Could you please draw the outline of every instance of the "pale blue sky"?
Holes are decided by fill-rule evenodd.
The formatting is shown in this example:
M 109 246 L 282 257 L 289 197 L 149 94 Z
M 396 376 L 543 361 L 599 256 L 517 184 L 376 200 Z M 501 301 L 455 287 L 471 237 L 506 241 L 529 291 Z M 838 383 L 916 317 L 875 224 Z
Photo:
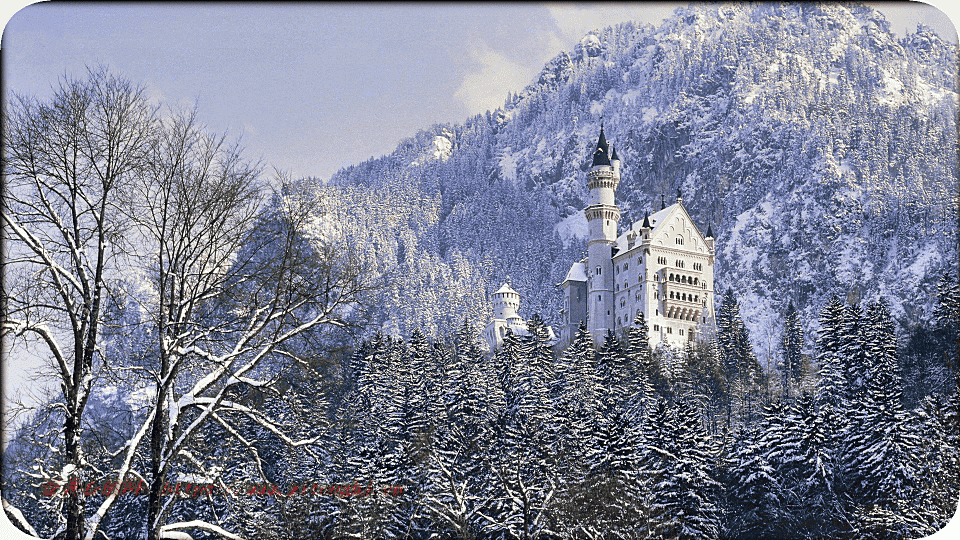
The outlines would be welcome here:
M 159 102 L 190 107 L 196 100 L 202 120 L 212 129 L 242 135 L 249 156 L 296 176 L 312 175 L 326 178 L 341 167 L 390 152 L 401 139 L 435 123 L 462 122 L 469 116 L 501 105 L 508 91 L 520 90 L 534 78 L 545 63 L 563 49 L 570 50 L 587 31 L 630 19 L 659 24 L 678 3 L 517 5 L 495 4 L 366 4 L 94 3 L 90 4 L 33 4 L 16 13 L 7 24 L 2 39 L 4 90 L 44 95 L 62 74 L 83 75 L 85 65 L 104 65 L 147 87 L 150 95 Z M 894 29 L 901 32 L 924 18 L 943 34 L 951 27 L 935 9 L 907 2 L 884 4 Z

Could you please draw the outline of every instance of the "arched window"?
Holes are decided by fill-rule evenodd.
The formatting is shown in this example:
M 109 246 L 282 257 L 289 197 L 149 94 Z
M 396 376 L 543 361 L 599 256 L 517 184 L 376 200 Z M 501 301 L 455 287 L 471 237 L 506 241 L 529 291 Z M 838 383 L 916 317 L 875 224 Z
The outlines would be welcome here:
M 681 278 L 681 282 L 683 283 L 687 283 L 687 278 L 686 276 L 682 276 Z
M 669 298 L 672 299 L 674 298 L 674 291 L 671 290 L 669 294 Z
M 694 286 L 695 285 L 699 284 L 698 278 L 694 277 L 693 282 Z
M 625 281 L 624 284 L 624 289 L 627 289 L 628 287 L 628 282 Z
M 601 273 L 601 268 L 602 267 L 598 266 L 596 268 L 596 275 L 600 275 Z
M 623 268 L 624 271 L 627 271 L 629 266 L 629 263 L 624 263 Z

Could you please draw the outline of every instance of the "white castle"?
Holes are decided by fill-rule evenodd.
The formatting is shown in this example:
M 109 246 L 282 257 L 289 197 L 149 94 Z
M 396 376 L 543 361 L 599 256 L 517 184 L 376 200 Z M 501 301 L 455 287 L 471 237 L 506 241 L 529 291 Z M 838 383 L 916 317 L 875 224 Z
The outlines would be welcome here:
M 492 296 L 493 317 L 486 327 L 482 335 L 488 347 L 491 352 L 498 350 L 502 345 L 504 339 L 508 332 L 519 335 L 528 335 L 527 322 L 517 314 L 520 303 L 520 296 L 510 285 L 508 275 L 507 280 Z M 552 327 L 547 327 L 548 339 L 551 343 L 557 341 Z
M 602 126 L 588 177 L 590 195 L 589 204 L 585 210 L 589 230 L 588 257 L 573 264 L 562 283 L 564 303 L 560 343 L 569 344 L 583 320 L 596 344 L 602 343 L 608 331 L 618 332 L 632 325 L 635 317 L 642 316 L 648 327 L 650 347 L 663 343 L 678 347 L 707 327 L 715 327 L 713 268 L 715 257 L 714 239 L 710 226 L 704 237 L 683 206 L 679 190 L 675 205 L 666 206 L 661 196 L 661 210 L 633 224 L 626 232 L 617 236 L 620 212 L 615 203 L 614 193 L 619 183 L 621 163 L 614 149 L 609 153 Z

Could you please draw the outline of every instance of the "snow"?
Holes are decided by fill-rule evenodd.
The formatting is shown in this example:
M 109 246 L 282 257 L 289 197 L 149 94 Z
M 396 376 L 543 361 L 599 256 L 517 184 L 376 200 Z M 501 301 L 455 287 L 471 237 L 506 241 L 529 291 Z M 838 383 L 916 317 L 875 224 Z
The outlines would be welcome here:
M 564 279 L 564 281 L 572 281 L 585 282 L 587 281 L 586 270 L 584 263 L 578 262 L 573 264 Z
M 564 247 L 569 247 L 571 241 L 576 238 L 587 240 L 589 237 L 589 232 L 588 223 L 584 212 L 577 212 L 565 218 L 555 225 L 554 229 L 561 239 L 563 243 Z
M 516 182 L 517 178 L 516 172 L 518 161 L 518 154 L 512 152 L 511 148 L 505 148 L 502 154 L 501 154 L 499 163 L 502 178 Z

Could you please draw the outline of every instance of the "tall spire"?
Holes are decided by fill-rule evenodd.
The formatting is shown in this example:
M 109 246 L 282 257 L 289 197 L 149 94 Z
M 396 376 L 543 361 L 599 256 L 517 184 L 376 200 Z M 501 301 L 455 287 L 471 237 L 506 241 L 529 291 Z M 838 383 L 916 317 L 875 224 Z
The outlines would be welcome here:
M 682 203 L 682 195 L 681 190 L 678 186 L 677 190 L 677 194 L 676 201 L 678 204 Z
M 594 150 L 592 166 L 603 165 L 607 166 L 611 165 L 608 153 L 609 149 L 608 144 L 605 138 L 602 122 L 601 125 L 600 133 L 595 151 Z
M 708 227 L 707 232 L 705 238 L 712 238 L 714 237 L 711 224 L 708 224 Z
M 641 226 L 641 228 L 643 228 L 650 229 L 651 227 L 648 215 L 648 212 L 645 211 L 645 214 L 643 222 Z
M 665 209 L 665 198 L 663 194 L 661 194 L 661 210 Z

